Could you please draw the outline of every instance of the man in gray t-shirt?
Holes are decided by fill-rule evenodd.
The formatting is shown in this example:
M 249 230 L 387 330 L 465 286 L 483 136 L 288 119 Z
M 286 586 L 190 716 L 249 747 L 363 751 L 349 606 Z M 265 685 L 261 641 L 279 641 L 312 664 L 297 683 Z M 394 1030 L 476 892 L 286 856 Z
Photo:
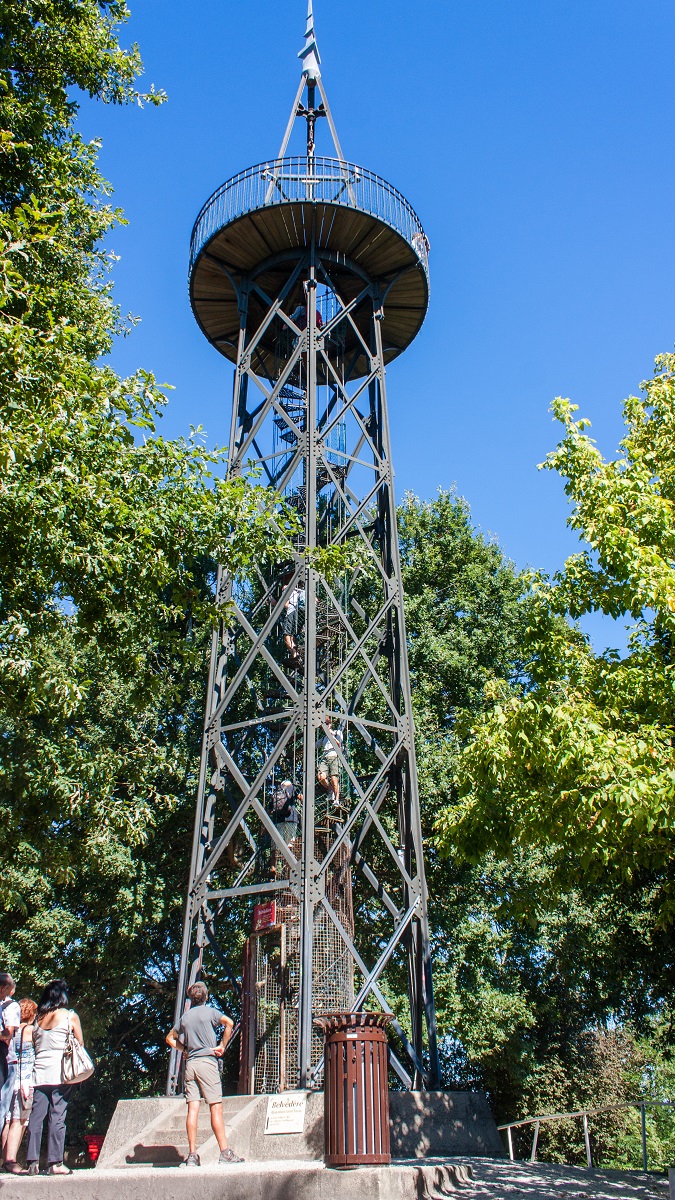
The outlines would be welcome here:
M 231 1027 L 231 1021 L 219 1010 L 211 1005 L 203 1003 L 191 1007 L 184 1012 L 178 1029 L 173 1029 L 185 1047 L 188 1061 L 196 1057 L 213 1057 L 218 1045 L 216 1034 L 227 1021 Z
M 182 1051 L 186 1058 L 185 1069 L 185 1094 L 188 1108 L 186 1125 L 189 1150 L 186 1166 L 200 1166 L 200 1160 L 196 1150 L 197 1128 L 201 1096 L 209 1103 L 212 1129 L 220 1149 L 219 1163 L 231 1163 L 244 1161 L 228 1149 L 222 1109 L 222 1089 L 218 1063 L 232 1034 L 233 1022 L 218 1009 L 207 1004 L 208 990 L 204 983 L 200 982 L 190 986 L 186 992 L 192 1006 L 185 1010 L 178 1025 L 169 1032 L 165 1040 L 172 1049 Z M 216 1032 L 222 1029 L 222 1036 L 218 1043 Z

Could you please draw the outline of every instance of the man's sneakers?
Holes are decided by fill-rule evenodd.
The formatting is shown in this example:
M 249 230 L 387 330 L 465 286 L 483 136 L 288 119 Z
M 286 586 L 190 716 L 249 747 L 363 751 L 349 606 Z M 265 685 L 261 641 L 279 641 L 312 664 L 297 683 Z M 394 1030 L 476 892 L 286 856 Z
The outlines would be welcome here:
M 242 1157 L 237 1156 L 232 1149 L 228 1148 L 220 1152 L 219 1160 L 219 1164 L 234 1164 L 241 1163 L 245 1161 Z
M 219 1164 L 235 1164 L 244 1162 L 245 1160 L 234 1153 L 234 1151 L 228 1148 L 220 1152 L 219 1160 Z M 186 1167 L 201 1167 L 200 1155 L 196 1153 L 190 1153 L 182 1165 Z

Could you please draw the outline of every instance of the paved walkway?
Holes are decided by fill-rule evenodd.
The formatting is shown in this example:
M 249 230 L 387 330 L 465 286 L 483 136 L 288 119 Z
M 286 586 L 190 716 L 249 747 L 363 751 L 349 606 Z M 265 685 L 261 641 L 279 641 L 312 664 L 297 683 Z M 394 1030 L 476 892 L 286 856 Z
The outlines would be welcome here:
M 669 1200 L 668 1181 L 654 1173 L 635 1171 L 622 1172 L 545 1164 L 533 1164 L 500 1160 L 471 1158 L 454 1160 L 471 1167 L 472 1181 L 455 1190 L 454 1195 L 469 1200 L 488 1197 L 497 1200 L 583 1200 Z
M 361 1168 L 345 1171 L 328 1171 L 322 1163 L 283 1161 L 219 1167 L 215 1164 L 191 1169 L 176 1167 L 103 1168 L 77 1171 L 70 1177 L 19 1177 L 0 1174 L 0 1200 L 127 1200 L 446 1200 L 640 1200 L 669 1200 L 667 1180 L 655 1173 L 590 1170 L 585 1168 L 511 1162 L 507 1159 L 457 1157 L 452 1159 L 400 1160 L 388 1168 Z

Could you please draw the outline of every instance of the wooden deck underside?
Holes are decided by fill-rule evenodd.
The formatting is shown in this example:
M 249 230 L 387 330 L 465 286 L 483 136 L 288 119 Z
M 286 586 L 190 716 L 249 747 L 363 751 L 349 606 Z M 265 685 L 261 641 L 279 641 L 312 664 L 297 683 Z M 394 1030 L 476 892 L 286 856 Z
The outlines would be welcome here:
M 232 277 L 237 281 L 242 274 L 255 273 L 255 280 L 268 297 L 276 298 L 288 277 L 290 260 L 309 246 L 314 222 L 316 244 L 326 275 L 317 279 L 330 284 L 345 304 L 354 299 L 370 279 L 380 281 L 382 292 L 394 280 L 385 298 L 382 330 L 386 363 L 392 360 L 410 344 L 422 325 L 428 302 L 427 274 L 410 244 L 392 228 L 366 213 L 344 206 L 296 202 L 271 206 L 244 215 L 222 228 L 201 252 L 193 266 L 190 281 L 190 298 L 197 321 L 210 342 L 226 357 L 235 362 L 239 325 L 238 303 Z M 273 375 L 278 329 L 273 327 L 261 344 L 265 370 Z M 265 313 L 264 301 L 253 291 L 249 304 L 249 327 L 254 329 Z M 361 334 L 368 343 L 370 303 L 364 303 L 352 314 Z M 346 334 L 345 358 L 347 362 L 358 348 L 357 336 L 343 323 Z M 299 282 L 283 306 L 289 315 L 304 296 Z M 361 352 L 349 373 L 355 379 L 368 371 L 368 358 Z M 265 265 L 274 255 L 288 253 L 290 258 L 270 267 Z

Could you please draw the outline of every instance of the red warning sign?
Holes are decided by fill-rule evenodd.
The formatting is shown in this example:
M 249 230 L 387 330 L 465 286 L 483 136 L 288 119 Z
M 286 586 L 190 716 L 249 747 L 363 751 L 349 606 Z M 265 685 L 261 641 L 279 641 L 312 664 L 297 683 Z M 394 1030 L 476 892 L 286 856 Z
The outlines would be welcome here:
M 275 927 L 277 923 L 276 916 L 276 901 L 270 901 L 270 902 L 258 904 L 254 906 L 253 915 L 253 929 L 254 933 L 259 933 L 264 932 Z

